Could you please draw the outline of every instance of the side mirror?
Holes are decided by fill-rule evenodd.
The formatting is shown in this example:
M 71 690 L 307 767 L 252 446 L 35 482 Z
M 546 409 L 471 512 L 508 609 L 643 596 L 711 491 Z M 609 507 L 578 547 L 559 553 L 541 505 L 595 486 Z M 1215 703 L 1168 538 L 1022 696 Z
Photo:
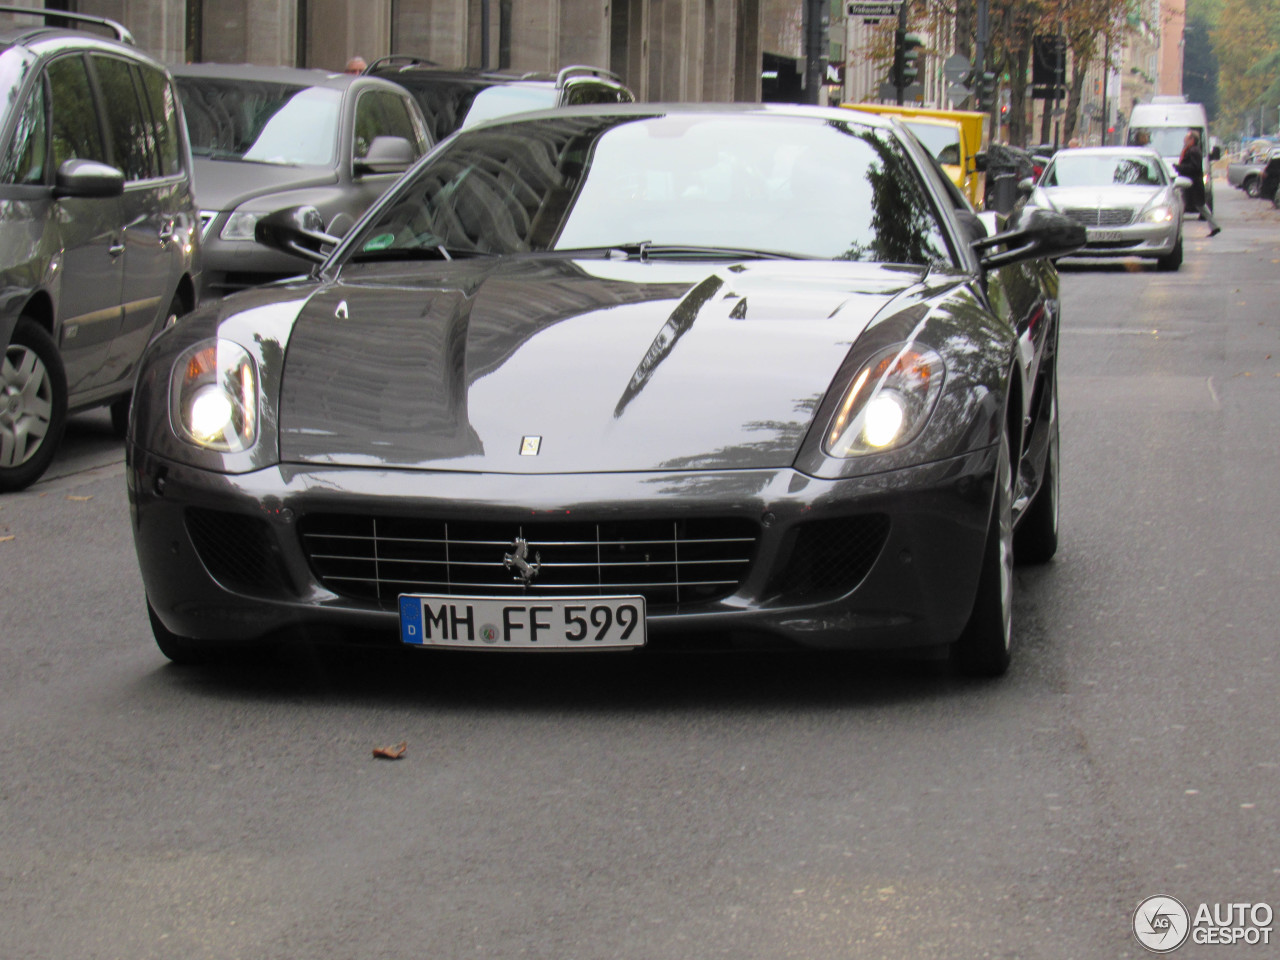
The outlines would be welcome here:
M 1192 185 L 1192 181 L 1188 178 L 1183 176 L 1177 176 L 1173 182 L 1174 189 L 1185 191 L 1191 189 Z
M 973 155 L 973 168 L 975 172 L 986 172 L 988 169 L 988 156 L 986 152 L 978 152 Z
M 356 175 L 375 174 L 394 174 L 404 172 L 415 161 L 416 157 L 413 146 L 407 138 L 393 136 L 378 136 L 373 139 L 365 156 L 355 160 L 353 170 Z
M 1028 196 L 1034 191 L 1035 183 L 1033 177 L 1025 177 L 1018 182 L 1018 192 L 1024 196 Z
M 58 168 L 55 179 L 54 194 L 55 198 L 103 198 L 118 197 L 123 194 L 125 178 L 122 171 L 112 166 L 84 159 L 69 159 Z
M 1087 234 L 1083 226 L 1057 213 L 1041 209 L 1034 209 L 1024 217 L 1015 229 L 976 241 L 971 245 L 979 253 L 982 268 L 988 270 L 1032 259 L 1062 256 L 1076 251 L 1086 244 Z M 983 255 L 986 251 L 1003 246 L 1004 250 Z
M 1210 156 L 1210 161 L 1218 161 L 1222 156 L 1222 151 L 1220 146 L 1215 146 L 1211 149 Z
M 327 255 L 321 251 L 322 247 L 335 247 L 340 239 L 325 232 L 322 218 L 318 210 L 311 206 L 299 206 L 276 211 L 258 221 L 255 228 L 255 241 L 269 247 L 317 263 L 327 260 Z

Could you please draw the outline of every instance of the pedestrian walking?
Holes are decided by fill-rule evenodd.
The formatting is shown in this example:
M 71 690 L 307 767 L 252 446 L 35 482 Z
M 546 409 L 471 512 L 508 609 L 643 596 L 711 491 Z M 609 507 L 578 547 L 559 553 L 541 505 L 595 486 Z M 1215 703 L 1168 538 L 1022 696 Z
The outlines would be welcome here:
M 1193 130 L 1187 133 L 1181 155 L 1175 169 L 1179 175 L 1191 181 L 1191 186 L 1187 193 L 1187 207 L 1199 213 L 1200 217 L 1208 222 L 1211 228 L 1208 236 L 1212 237 L 1221 232 L 1221 228 L 1213 216 L 1207 204 L 1203 168 L 1203 155 L 1201 151 L 1197 132 Z

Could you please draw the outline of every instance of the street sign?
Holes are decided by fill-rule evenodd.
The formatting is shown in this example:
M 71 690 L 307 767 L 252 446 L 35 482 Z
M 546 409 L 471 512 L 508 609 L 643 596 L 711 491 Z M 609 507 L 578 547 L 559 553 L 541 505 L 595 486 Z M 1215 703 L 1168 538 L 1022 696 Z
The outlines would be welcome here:
M 958 103 L 969 97 L 973 93 L 970 88 L 959 83 L 951 83 L 947 89 L 947 95 L 953 103 Z
M 869 2 L 851 2 L 847 4 L 846 13 L 848 17 L 878 17 L 888 18 L 897 16 L 902 0 L 869 0 Z
M 971 66 L 967 57 L 957 53 L 947 58 L 943 65 L 943 75 L 950 84 L 960 84 L 970 72 Z

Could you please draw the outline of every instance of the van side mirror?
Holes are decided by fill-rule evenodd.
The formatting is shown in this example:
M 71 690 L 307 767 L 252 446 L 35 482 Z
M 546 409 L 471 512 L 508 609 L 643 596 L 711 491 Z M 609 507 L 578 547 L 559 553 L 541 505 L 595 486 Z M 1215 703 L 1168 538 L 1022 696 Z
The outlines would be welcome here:
M 54 196 L 58 198 L 101 198 L 118 197 L 123 194 L 125 179 L 122 171 L 112 166 L 85 159 L 68 159 L 58 169 L 55 177 Z
M 1222 158 L 1222 151 L 1220 146 L 1215 146 L 1211 149 L 1210 156 L 1210 161 L 1216 161 Z

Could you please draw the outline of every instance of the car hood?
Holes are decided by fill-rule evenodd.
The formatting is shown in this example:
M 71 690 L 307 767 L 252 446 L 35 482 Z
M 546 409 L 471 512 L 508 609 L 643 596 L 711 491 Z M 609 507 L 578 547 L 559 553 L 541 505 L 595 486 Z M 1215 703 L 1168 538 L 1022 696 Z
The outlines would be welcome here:
M 770 261 L 717 265 L 509 258 L 414 266 L 413 275 L 392 276 L 386 266 L 361 268 L 367 275 L 324 286 L 307 300 L 292 327 L 281 381 L 278 418 L 281 460 L 292 463 L 525 473 L 784 467 L 793 462 L 818 406 L 853 342 L 877 315 L 896 313 L 895 299 L 914 303 L 925 280 L 925 269 L 850 263 Z
M 1128 208 L 1139 210 L 1167 189 L 1160 186 L 1117 185 L 1113 186 L 1057 187 L 1042 188 L 1056 209 Z
M 201 209 L 220 211 L 231 210 L 256 197 L 288 190 L 300 189 L 337 183 L 337 171 L 326 167 L 304 167 L 263 163 L 195 158 L 193 162 L 193 190 Z

